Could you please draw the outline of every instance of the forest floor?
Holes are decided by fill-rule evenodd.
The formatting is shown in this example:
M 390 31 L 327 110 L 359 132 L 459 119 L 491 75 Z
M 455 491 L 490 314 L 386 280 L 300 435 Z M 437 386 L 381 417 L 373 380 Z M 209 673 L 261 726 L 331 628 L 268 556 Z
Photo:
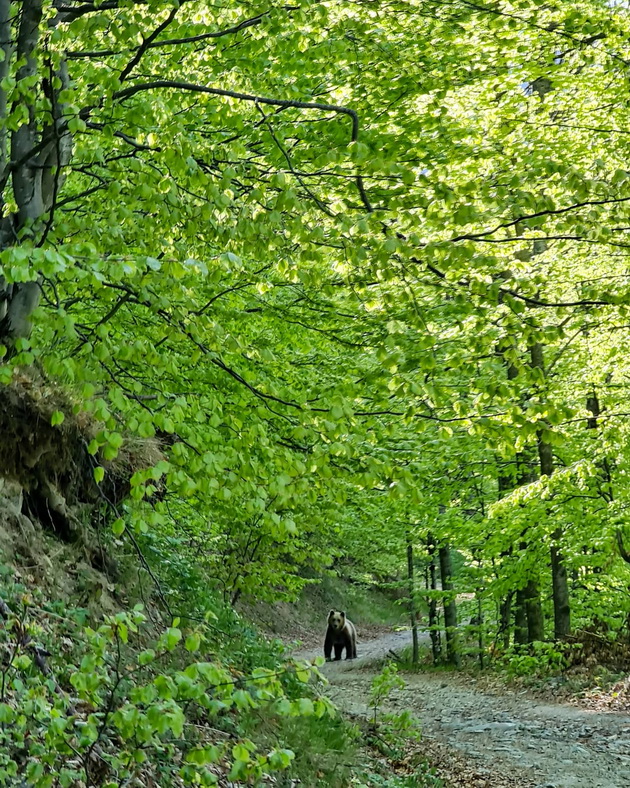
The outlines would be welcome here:
M 421 750 L 448 786 L 483 788 L 628 788 L 630 784 L 630 714 L 540 701 L 526 691 L 500 687 L 478 686 L 474 677 L 448 672 L 404 673 L 405 688 L 392 693 L 386 710 L 397 712 L 409 709 L 422 726 Z M 378 661 L 387 657 L 390 651 L 399 652 L 410 644 L 410 632 L 385 634 L 359 644 L 359 658 L 353 661 L 326 663 L 321 670 L 330 682 L 329 696 L 347 715 L 360 718 L 367 717 L 371 679 L 379 672 Z M 321 648 L 295 652 L 296 657 L 310 659 L 321 654 Z

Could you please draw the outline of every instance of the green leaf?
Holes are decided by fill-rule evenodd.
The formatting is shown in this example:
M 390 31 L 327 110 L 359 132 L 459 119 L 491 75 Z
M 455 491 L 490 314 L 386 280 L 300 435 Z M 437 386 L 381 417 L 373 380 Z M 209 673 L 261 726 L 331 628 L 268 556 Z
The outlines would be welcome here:
M 287 769 L 295 758 L 295 754 L 292 750 L 284 749 L 272 750 L 269 754 L 269 762 L 272 768 L 280 770 L 283 769 Z
M 172 651 L 177 645 L 181 641 L 182 635 L 181 630 L 176 627 L 170 627 L 164 634 L 165 646 L 168 651 Z
M 249 751 L 246 746 L 242 743 L 237 743 L 232 749 L 232 755 L 235 761 L 241 761 L 247 763 L 250 759 L 250 755 Z
M 112 531 L 115 536 L 121 536 L 125 530 L 125 524 L 123 518 L 118 518 L 113 522 L 112 527 Z
M 153 649 L 148 649 L 141 652 L 138 656 L 138 664 L 143 666 L 149 664 L 155 660 L 156 654 Z
M 15 711 L 8 704 L 4 703 L 0 703 L 0 723 L 10 723 L 14 721 L 15 715 Z
M 300 715 L 305 716 L 310 716 L 314 714 L 314 706 L 312 700 L 308 698 L 302 698 L 297 701 L 297 707 Z

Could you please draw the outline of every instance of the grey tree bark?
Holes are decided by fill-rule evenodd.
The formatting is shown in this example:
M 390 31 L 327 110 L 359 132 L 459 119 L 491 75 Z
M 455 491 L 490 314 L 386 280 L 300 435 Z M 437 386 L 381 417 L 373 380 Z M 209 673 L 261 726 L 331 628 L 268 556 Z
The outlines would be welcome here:
M 514 642 L 518 645 L 522 645 L 528 643 L 528 621 L 527 616 L 526 593 L 525 589 L 521 588 L 516 591 L 516 599 L 514 615 Z
M 438 664 L 441 659 L 441 642 L 440 633 L 438 625 L 437 604 L 437 600 L 434 593 L 430 596 L 429 603 L 429 628 L 432 647 L 432 655 L 434 664 Z M 433 535 L 429 533 L 427 539 L 427 543 L 429 558 L 429 565 L 430 591 L 435 592 L 437 588 L 436 544 Z
M 478 626 L 477 634 L 478 656 L 480 668 L 483 670 L 485 666 L 484 651 L 485 653 L 484 636 L 484 625 L 483 602 L 481 591 L 481 588 L 477 592 L 477 628 Z
M 540 641 L 544 639 L 544 619 L 539 584 L 534 580 L 530 580 L 524 589 L 526 613 L 527 617 L 527 626 L 528 642 Z
M 407 558 L 408 578 L 409 610 L 410 620 L 412 631 L 413 648 L 412 653 L 412 664 L 417 665 L 419 661 L 419 650 L 418 631 L 417 612 L 415 596 L 414 565 L 414 556 L 413 545 L 410 533 L 407 533 Z
M 64 114 L 64 106 L 57 99 L 59 81 L 62 91 L 69 83 L 64 63 L 59 70 L 42 73 L 39 61 L 39 52 L 43 11 L 43 0 L 23 0 L 19 3 L 0 0 L 0 44 L 4 52 L 0 75 L 7 76 L 13 63 L 19 64 L 16 75 L 17 81 L 34 81 L 34 87 L 23 93 L 21 98 L 27 119 L 13 131 L 4 130 L 0 136 L 0 194 L 3 212 L 8 201 L 6 191 L 9 187 L 18 210 L 5 215 L 0 222 L 0 250 L 27 241 L 36 246 L 41 245 L 45 238 L 64 170 L 71 158 L 72 142 Z M 40 301 L 41 279 L 37 273 L 33 281 L 9 282 L 0 276 L 0 342 L 10 345 L 16 338 L 28 336 L 31 326 L 31 316 Z M 0 119 L 5 122 L 10 111 L 5 91 L 0 87 Z M 40 104 L 43 95 L 51 105 L 45 112 Z
M 510 647 L 511 631 L 511 626 L 512 603 L 514 592 L 509 592 L 501 601 L 499 607 L 499 635 L 501 635 L 503 649 L 506 650 Z
M 530 577 L 521 588 L 516 590 L 514 610 L 514 642 L 520 645 L 538 640 L 542 640 L 544 636 L 544 620 L 537 577 Z M 515 464 L 515 472 L 509 475 L 505 473 L 499 474 L 498 481 L 498 489 L 499 497 L 519 486 L 526 484 L 534 479 L 530 466 L 524 453 L 517 453 L 514 458 Z M 504 648 L 508 648 L 510 643 L 510 629 L 509 625 L 511 602 L 511 597 L 504 599 L 501 608 L 501 628 Z M 501 347 L 498 351 L 507 368 L 507 377 L 510 382 L 518 377 L 518 370 L 513 363 L 505 362 L 505 348 Z M 525 531 L 521 536 L 522 540 L 519 545 L 520 551 L 527 551 L 528 547 Z
M 457 611 L 456 602 L 453 593 L 451 554 L 449 545 L 441 545 L 438 550 L 440 565 L 441 582 L 443 592 L 447 592 L 444 597 L 443 603 L 444 613 L 444 620 L 447 650 L 447 660 L 458 667 L 460 660 L 458 646 L 457 617 Z
M 552 533 L 552 542 L 550 550 L 554 615 L 554 633 L 556 639 L 565 638 L 570 632 L 570 605 L 568 579 L 566 567 L 560 546 L 563 533 L 561 528 L 556 528 Z M 551 445 L 543 437 L 543 430 L 538 430 L 537 435 L 537 442 L 541 476 L 551 477 L 554 471 L 553 454 Z M 538 369 L 544 377 L 545 372 L 543 347 L 541 343 L 537 343 L 531 346 L 531 367 Z

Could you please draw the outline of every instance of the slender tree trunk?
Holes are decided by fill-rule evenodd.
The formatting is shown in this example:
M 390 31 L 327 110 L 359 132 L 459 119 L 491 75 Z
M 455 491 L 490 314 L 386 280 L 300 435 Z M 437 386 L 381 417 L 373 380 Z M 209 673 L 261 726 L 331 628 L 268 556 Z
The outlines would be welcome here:
M 484 624 L 482 600 L 481 592 L 477 594 L 477 608 L 478 630 L 478 641 L 479 663 L 481 670 L 485 668 L 484 661 L 484 629 L 483 624 Z
M 478 572 L 478 583 L 475 592 L 475 597 L 477 605 L 477 612 L 476 616 L 477 628 L 477 636 L 478 656 L 480 669 L 484 670 L 484 624 L 483 595 L 484 587 L 482 577 L 483 561 L 480 555 L 473 553 L 473 557 L 477 564 Z
M 415 667 L 419 661 L 419 650 L 418 633 L 417 612 L 415 598 L 414 571 L 414 558 L 413 545 L 410 533 L 407 533 L 407 558 L 408 580 L 409 602 L 409 612 L 412 630 L 413 645 L 412 658 L 412 663 Z
M 531 642 L 544 640 L 544 620 L 539 585 L 535 580 L 530 580 L 524 589 L 527 620 L 527 636 L 528 642 Z
M 520 471 L 521 465 L 520 454 L 515 454 L 513 466 L 498 472 L 497 480 L 498 498 L 502 498 L 522 482 Z M 511 638 L 511 619 L 512 599 L 515 593 L 511 590 L 508 595 L 501 600 L 499 614 L 500 621 L 499 632 L 502 636 L 504 650 L 509 649 Z M 519 604 L 518 591 L 517 594 L 514 624 L 515 628 L 514 637 L 516 643 L 525 643 L 527 638 L 526 611 L 523 598 Z M 508 382 L 516 379 L 518 375 L 518 370 L 515 365 L 505 359 L 505 347 L 500 346 L 498 352 L 505 366 Z M 500 556 L 505 557 L 511 555 L 513 551 L 511 546 L 505 551 Z
M 560 542 L 564 533 L 560 527 L 553 531 L 550 551 L 552 578 L 554 617 L 554 633 L 556 639 L 565 638 L 570 632 L 570 605 L 568 580 L 566 567 L 560 547 Z M 539 430 L 537 434 L 538 440 L 538 450 L 541 476 L 551 477 L 554 471 L 552 447 L 543 437 L 543 431 Z M 543 347 L 541 343 L 537 343 L 531 347 L 531 364 L 533 368 L 537 368 L 544 375 L 545 371 L 544 362 Z
M 515 616 L 515 643 L 520 644 L 537 641 L 544 639 L 544 621 L 538 577 L 538 573 L 535 568 L 528 568 L 529 576 L 523 586 L 517 590 Z M 522 466 L 519 475 L 519 484 L 527 484 L 535 478 L 535 474 L 528 473 Z M 530 544 L 526 541 L 521 541 L 519 548 L 521 552 L 526 553 Z M 525 536 L 526 530 L 521 536 Z
M 506 650 L 510 647 L 511 633 L 511 604 L 513 593 L 511 590 L 500 602 L 499 615 L 499 632 L 497 636 L 502 635 L 503 649 Z M 500 473 L 497 480 L 498 486 L 498 495 L 499 499 L 514 488 L 515 482 L 514 476 Z M 512 554 L 512 546 L 509 549 L 502 552 L 500 557 L 506 557 Z M 513 367 L 508 368 L 513 370 Z
M 570 615 L 570 605 L 568 579 L 566 567 L 563 556 L 557 543 L 553 543 L 550 550 L 551 556 L 552 582 L 554 611 L 554 635 L 557 640 L 566 637 L 571 631 Z M 560 541 L 562 535 L 562 530 L 558 529 L 552 533 L 552 539 Z
M 520 644 L 544 640 L 544 619 L 539 584 L 537 578 L 530 576 L 525 585 L 517 591 L 515 615 L 515 643 Z M 522 542 L 519 549 L 525 552 L 528 548 L 528 542 Z
M 12 199 L 1 205 L 0 234 L 0 250 L 20 243 L 22 239 L 40 245 L 44 242 L 52 221 L 55 204 L 72 152 L 72 141 L 68 126 L 69 115 L 66 106 L 58 100 L 59 94 L 70 85 L 66 67 L 63 61 L 55 73 L 42 77 L 41 61 L 46 44 L 40 41 L 44 21 L 44 0 L 23 0 L 18 4 L 0 0 L 0 47 L 3 51 L 0 77 L 7 77 L 15 66 L 17 82 L 31 82 L 28 91 L 8 102 L 5 85 L 0 83 L 0 121 L 3 125 L 0 135 L 0 165 L 5 168 L 10 158 Z M 31 328 L 31 315 L 39 304 L 41 289 L 41 276 L 36 281 L 9 282 L 0 274 L 0 344 L 11 345 L 17 338 L 29 336 Z M 22 122 L 9 132 L 4 126 L 9 110 L 14 110 L 19 105 L 24 109 Z M 50 111 L 43 114 L 38 104 L 41 94 L 50 102 Z
M 511 625 L 511 613 L 513 592 L 509 592 L 501 601 L 499 609 L 499 633 L 502 637 L 502 646 L 505 651 L 510 647 Z
M 13 49 L 11 19 L 11 0 L 0 0 L 0 45 L 3 54 L 0 64 L 0 81 L 4 81 L 10 74 L 12 54 Z M 8 133 L 5 124 L 7 117 L 8 103 L 6 90 L 0 87 L 0 120 L 3 124 L 0 128 L 0 166 L 3 171 L 8 161 Z
M 430 588 L 432 592 L 429 602 L 429 628 L 432 647 L 432 655 L 434 664 L 438 664 L 441 659 L 441 643 L 440 632 L 438 627 L 437 600 L 435 594 L 437 590 L 437 570 L 435 557 L 436 547 L 433 535 L 429 533 L 427 540 L 428 551 L 430 560 L 429 565 Z
M 459 661 L 457 629 L 457 611 L 456 602 L 452 593 L 453 589 L 450 545 L 443 545 L 438 548 L 442 589 L 445 594 L 443 601 L 444 617 L 447 651 L 447 659 L 451 664 L 459 666 Z
M 611 468 L 607 457 L 604 457 L 601 464 L 604 480 L 602 496 L 607 503 L 612 502 L 614 498 Z M 599 400 L 596 392 L 594 391 L 587 399 L 586 405 L 592 416 L 587 420 L 587 429 L 598 429 L 598 418 L 601 412 Z M 618 549 L 620 556 L 626 563 L 630 564 L 630 553 L 625 545 L 622 531 L 619 527 L 616 531 L 616 538 Z
M 514 640 L 515 644 L 522 645 L 528 642 L 528 624 L 526 598 L 526 590 L 524 588 L 516 590 L 515 618 L 514 627 Z

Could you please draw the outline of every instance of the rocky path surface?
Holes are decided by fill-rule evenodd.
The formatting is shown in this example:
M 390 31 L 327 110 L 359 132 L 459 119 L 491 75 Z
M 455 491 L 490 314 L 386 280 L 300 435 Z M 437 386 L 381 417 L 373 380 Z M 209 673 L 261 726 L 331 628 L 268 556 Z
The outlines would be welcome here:
M 389 705 L 392 710 L 410 709 L 421 724 L 425 740 L 435 740 L 458 752 L 481 774 L 505 774 L 507 785 L 529 788 L 630 788 L 630 716 L 620 713 L 581 709 L 566 705 L 540 703 L 523 694 L 510 693 L 496 694 L 477 688 L 473 678 L 450 674 L 427 673 L 405 675 L 406 687 L 392 695 Z M 366 714 L 370 683 L 377 670 L 370 663 L 409 644 L 409 633 L 395 633 L 360 644 L 358 660 L 325 664 L 321 670 L 331 682 L 330 697 L 342 708 L 350 714 Z M 322 654 L 321 650 L 297 652 L 296 656 L 309 659 Z

